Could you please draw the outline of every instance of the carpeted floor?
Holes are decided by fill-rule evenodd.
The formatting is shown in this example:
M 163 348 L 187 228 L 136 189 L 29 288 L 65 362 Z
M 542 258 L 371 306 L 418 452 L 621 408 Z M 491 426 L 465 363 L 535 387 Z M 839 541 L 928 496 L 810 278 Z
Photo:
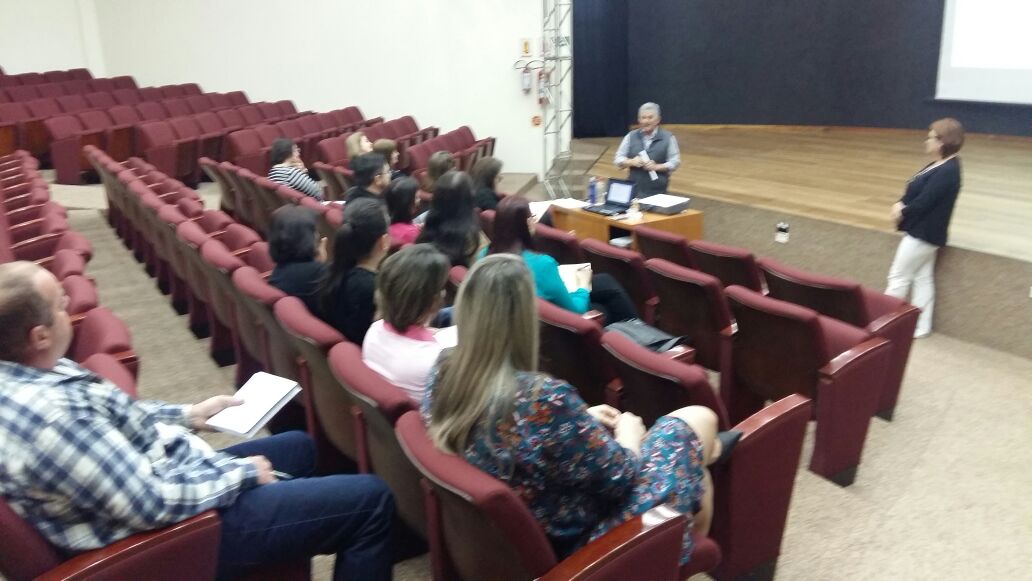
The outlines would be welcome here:
M 778 567 L 778 579 L 1025 579 L 1032 568 L 1032 505 L 1032 452 L 1027 444 L 1032 440 L 1032 361 L 938 335 L 916 342 L 894 422 L 873 419 L 857 481 L 845 490 L 811 474 L 805 468 L 812 442 L 812 426 L 808 435 Z M 178 402 L 194 402 L 212 394 L 232 392 L 232 368 L 218 368 L 207 355 L 207 343 L 193 337 L 148 276 L 112 232 L 96 208 L 70 211 L 72 226 L 93 241 L 96 252 L 87 272 L 97 280 L 101 301 L 129 324 L 142 364 L 140 396 Z M 54 198 L 72 208 L 95 208 L 104 206 L 99 187 L 70 188 L 54 187 Z M 396 580 L 429 578 L 428 562 L 424 556 L 397 565 Z M 316 563 L 316 579 L 329 579 L 333 559 L 319 558 Z M 210 437 L 215 446 L 232 442 L 225 437 Z

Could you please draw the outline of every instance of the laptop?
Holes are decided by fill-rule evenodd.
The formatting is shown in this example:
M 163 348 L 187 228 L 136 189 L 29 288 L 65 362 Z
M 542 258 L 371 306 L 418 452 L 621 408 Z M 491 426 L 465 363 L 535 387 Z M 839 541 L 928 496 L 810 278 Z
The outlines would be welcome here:
M 595 213 L 607 216 L 613 216 L 625 213 L 629 210 L 634 194 L 635 186 L 634 182 L 626 180 L 610 179 L 608 182 L 608 191 L 605 203 L 584 207 L 584 210 Z

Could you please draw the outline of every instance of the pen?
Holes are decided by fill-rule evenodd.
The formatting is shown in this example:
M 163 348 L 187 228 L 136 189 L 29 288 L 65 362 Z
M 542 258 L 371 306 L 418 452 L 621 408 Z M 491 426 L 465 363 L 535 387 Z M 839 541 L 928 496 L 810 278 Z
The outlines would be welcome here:
M 276 470 L 271 470 L 271 474 L 279 480 L 290 480 L 294 478 L 294 476 L 284 472 Z

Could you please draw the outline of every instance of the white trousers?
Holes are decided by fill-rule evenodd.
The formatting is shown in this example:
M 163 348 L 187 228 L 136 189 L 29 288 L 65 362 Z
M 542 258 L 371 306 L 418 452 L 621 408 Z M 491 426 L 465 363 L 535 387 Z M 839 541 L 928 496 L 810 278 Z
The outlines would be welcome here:
M 899 245 L 888 274 L 888 285 L 884 294 L 905 300 L 909 298 L 912 305 L 921 309 L 914 336 L 923 336 L 931 332 L 935 294 L 934 283 L 934 268 L 938 247 L 906 234 Z

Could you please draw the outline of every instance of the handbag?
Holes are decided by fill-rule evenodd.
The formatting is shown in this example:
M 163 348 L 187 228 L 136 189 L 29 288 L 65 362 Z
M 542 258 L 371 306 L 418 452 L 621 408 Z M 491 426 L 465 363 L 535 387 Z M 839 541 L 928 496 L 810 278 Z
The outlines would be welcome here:
M 620 333 L 640 345 L 654 352 L 661 353 L 668 351 L 676 346 L 689 343 L 690 339 L 686 336 L 674 336 L 646 323 L 638 317 L 606 325 L 606 330 Z

